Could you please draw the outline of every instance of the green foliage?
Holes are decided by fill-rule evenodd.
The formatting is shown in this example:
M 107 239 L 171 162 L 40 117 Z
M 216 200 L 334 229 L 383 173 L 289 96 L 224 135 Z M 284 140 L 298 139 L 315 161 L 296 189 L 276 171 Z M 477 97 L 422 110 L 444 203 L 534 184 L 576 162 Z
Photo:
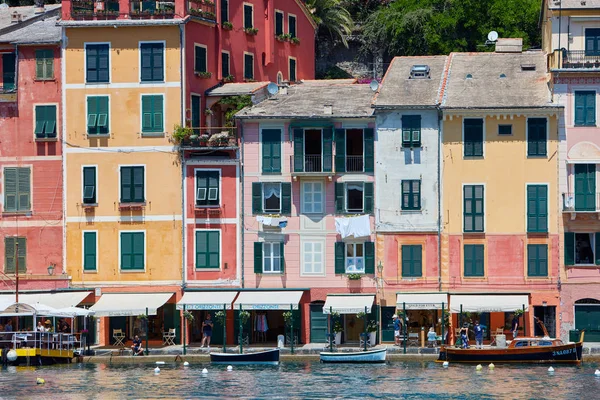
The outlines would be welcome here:
M 190 311 L 186 311 L 183 313 L 183 317 L 190 323 L 194 321 L 194 316 Z
M 290 327 L 292 322 L 292 318 L 293 316 L 291 311 L 286 311 L 288 312 L 284 312 L 283 315 L 284 321 L 286 326 Z
M 173 139 L 176 143 L 180 143 L 184 140 L 190 137 L 190 136 L 193 132 L 192 128 L 182 126 L 178 124 L 174 125 L 174 130 L 172 135 Z
M 367 325 L 366 331 L 369 332 L 376 332 L 378 328 L 377 324 L 375 320 L 370 320 Z
M 223 311 L 219 311 L 215 313 L 215 320 L 219 322 L 222 326 L 225 322 L 226 318 L 226 313 Z
M 225 113 L 225 127 L 234 127 L 234 117 L 236 113 L 246 107 L 252 106 L 251 96 L 247 95 L 241 95 L 237 96 L 233 96 L 223 97 L 218 103 L 222 105 L 230 106 Z
M 514 314 L 517 318 L 523 315 L 523 310 L 521 309 L 516 309 L 514 312 Z
M 351 280 L 360 280 L 362 278 L 363 274 L 353 273 L 349 273 L 351 274 L 347 274 L 348 279 Z
M 250 317 L 250 313 L 247 311 L 240 311 L 239 316 L 239 317 L 241 321 L 242 325 L 245 325 L 249 319 Z
M 354 27 L 354 22 L 350 14 L 340 0 L 307 0 L 305 4 L 311 13 L 314 21 L 317 25 L 317 35 L 329 34 L 332 39 L 339 40 L 348 48 L 346 35 L 350 35 Z
M 340 321 L 338 320 L 336 320 L 333 325 L 332 329 L 334 333 L 342 332 L 343 331 L 343 327 Z
M 333 66 L 326 71 L 323 77 L 319 78 L 326 79 L 341 79 L 352 78 L 354 77 L 344 70 L 336 66 Z

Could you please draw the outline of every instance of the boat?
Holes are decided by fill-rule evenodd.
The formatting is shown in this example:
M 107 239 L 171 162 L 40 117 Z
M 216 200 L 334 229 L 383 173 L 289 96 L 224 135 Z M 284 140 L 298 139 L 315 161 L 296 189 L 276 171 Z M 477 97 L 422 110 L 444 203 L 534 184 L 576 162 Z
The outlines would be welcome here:
M 441 347 L 437 362 L 476 363 L 571 363 L 579 364 L 582 360 L 582 353 L 584 332 L 582 332 L 579 342 L 564 344 L 561 340 L 547 337 L 529 337 L 513 339 L 508 347 L 488 347 L 481 349 L 473 348 L 473 347 L 465 349 L 446 346 Z
M 280 350 L 278 348 L 269 350 L 256 352 L 239 354 L 231 353 L 210 353 L 210 358 L 212 363 L 231 364 L 235 363 L 240 364 L 270 364 L 275 365 L 279 364 Z
M 320 359 L 322 363 L 383 363 L 386 361 L 387 347 L 382 349 L 371 350 L 359 352 L 350 352 L 346 353 L 342 352 L 320 352 Z

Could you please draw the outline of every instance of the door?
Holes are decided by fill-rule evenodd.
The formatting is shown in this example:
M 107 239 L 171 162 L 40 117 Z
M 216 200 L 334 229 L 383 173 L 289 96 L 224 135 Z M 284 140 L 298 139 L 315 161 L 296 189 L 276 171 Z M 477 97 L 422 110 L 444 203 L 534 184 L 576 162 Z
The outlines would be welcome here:
M 328 326 L 328 314 L 323 314 L 323 304 L 310 304 L 310 343 L 327 343 L 326 337 Z
M 585 337 L 585 342 L 593 342 L 600 341 L 600 304 L 588 304 L 584 305 L 575 305 L 575 329 L 580 330 L 586 330 Z
M 9 92 L 15 89 L 15 53 L 2 54 L 3 81 L 3 88 L 4 92 Z
M 181 323 L 180 314 L 179 310 L 176 310 L 176 304 L 165 304 L 163 307 L 164 332 L 160 332 L 162 340 L 162 334 L 170 329 L 174 328 L 176 331 L 176 336 L 175 343 L 181 343 Z
M 595 185 L 596 164 L 575 164 L 574 168 L 575 172 L 575 211 L 596 211 L 595 196 Z
M 381 316 L 382 342 L 394 342 L 394 335 L 393 316 L 396 312 L 396 307 L 382 307 L 381 312 Z
M 360 334 L 364 333 L 364 318 L 358 318 L 356 314 L 344 314 L 345 324 L 345 334 L 346 342 L 359 342 L 360 338 Z

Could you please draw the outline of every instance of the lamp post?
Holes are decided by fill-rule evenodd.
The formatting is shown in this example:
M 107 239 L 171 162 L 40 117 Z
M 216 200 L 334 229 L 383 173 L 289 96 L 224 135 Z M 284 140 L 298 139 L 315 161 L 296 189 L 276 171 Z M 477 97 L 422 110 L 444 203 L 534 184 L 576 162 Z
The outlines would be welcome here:
M 54 263 L 50 263 L 50 264 L 47 268 L 48 275 L 51 276 L 54 274 L 55 266 L 55 264 Z

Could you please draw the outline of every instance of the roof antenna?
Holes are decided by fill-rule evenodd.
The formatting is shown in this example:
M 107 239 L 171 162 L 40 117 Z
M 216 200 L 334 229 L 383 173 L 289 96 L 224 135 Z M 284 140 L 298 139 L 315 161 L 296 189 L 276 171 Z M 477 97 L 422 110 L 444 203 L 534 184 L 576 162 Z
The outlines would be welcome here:
M 497 32 L 495 31 L 490 31 L 487 36 L 487 41 L 486 39 L 485 45 L 489 45 L 494 44 L 497 42 L 499 36 Z

